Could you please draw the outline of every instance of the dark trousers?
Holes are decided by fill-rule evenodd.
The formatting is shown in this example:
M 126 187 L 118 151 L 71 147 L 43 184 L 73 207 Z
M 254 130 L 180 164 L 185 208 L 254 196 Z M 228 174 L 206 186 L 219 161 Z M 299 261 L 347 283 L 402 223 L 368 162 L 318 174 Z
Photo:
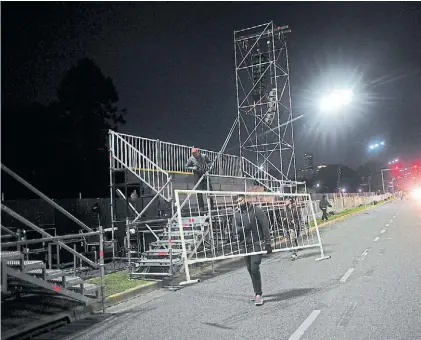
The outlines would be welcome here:
M 328 208 L 323 208 L 325 209 L 321 209 L 323 213 L 322 215 L 322 219 L 321 219 L 322 221 L 326 220 L 326 221 L 328 220 L 327 209 Z
M 262 284 L 260 271 L 260 267 L 262 256 L 263 255 L 253 255 L 249 256 L 245 257 L 246 266 L 251 278 L 253 287 L 256 296 L 257 295 L 262 295 Z
M 201 190 L 206 191 L 208 190 L 207 183 L 207 179 L 205 176 L 201 182 L 196 189 L 197 190 Z M 204 210 L 205 208 L 205 206 L 203 196 L 202 194 L 197 194 L 197 198 L 200 210 Z M 196 174 L 194 175 L 195 181 L 195 186 L 197 183 L 200 179 L 202 175 L 198 174 Z M 213 199 L 211 196 L 210 199 L 211 209 L 214 210 L 214 204 Z M 209 191 L 212 191 L 212 186 L 210 180 L 209 181 Z

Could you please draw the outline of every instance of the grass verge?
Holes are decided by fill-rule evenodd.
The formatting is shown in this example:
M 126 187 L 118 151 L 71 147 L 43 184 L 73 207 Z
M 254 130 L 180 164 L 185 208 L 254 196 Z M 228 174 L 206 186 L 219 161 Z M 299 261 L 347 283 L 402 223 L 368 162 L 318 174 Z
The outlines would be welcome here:
M 334 215 L 330 215 L 328 216 L 329 220 L 326 222 L 329 222 L 342 217 L 361 211 L 369 209 L 371 207 L 372 207 L 376 206 L 371 204 L 366 206 L 364 205 L 357 207 L 347 209 L 340 212 Z M 316 220 L 318 225 L 323 225 L 324 221 L 322 222 L 321 218 L 317 218 Z M 314 227 L 314 222 L 311 221 L 310 226 L 311 228 Z M 377 203 L 380 204 L 384 202 L 382 202 Z
M 135 280 L 129 280 L 129 274 L 125 271 L 117 272 L 105 275 L 104 279 L 105 291 L 105 297 L 109 296 L 126 291 L 126 290 L 149 285 L 154 283 L 153 281 Z M 88 280 L 87 282 L 93 284 L 100 285 L 100 278 L 96 277 Z

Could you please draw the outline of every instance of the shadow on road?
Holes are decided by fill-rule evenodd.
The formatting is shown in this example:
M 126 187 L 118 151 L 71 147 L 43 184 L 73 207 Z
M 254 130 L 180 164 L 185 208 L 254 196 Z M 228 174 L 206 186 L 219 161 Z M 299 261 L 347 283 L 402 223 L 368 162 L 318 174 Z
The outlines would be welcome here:
M 274 294 L 266 295 L 264 296 L 265 302 L 266 303 L 283 301 L 287 300 L 306 295 L 311 293 L 316 289 L 312 288 L 301 288 L 299 289 L 294 289 Z

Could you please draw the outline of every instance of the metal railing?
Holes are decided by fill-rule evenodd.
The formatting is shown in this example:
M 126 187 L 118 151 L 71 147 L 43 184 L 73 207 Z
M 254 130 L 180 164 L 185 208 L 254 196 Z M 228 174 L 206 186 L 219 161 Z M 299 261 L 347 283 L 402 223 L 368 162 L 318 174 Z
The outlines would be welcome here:
M 124 141 L 128 144 L 114 144 L 114 155 L 123 155 L 128 152 L 124 148 L 130 145 L 141 153 L 144 157 L 140 159 L 136 166 L 144 171 L 156 171 L 158 167 L 162 171 L 169 173 L 192 174 L 184 168 L 190 156 L 193 146 L 189 146 L 140 137 L 110 131 L 111 134 L 120 140 Z M 224 176 L 241 176 L 241 160 L 239 156 L 224 154 L 221 155 L 217 152 L 199 148 L 202 154 L 207 155 L 211 162 L 216 161 L 214 166 L 209 174 Z M 124 164 L 115 164 L 115 169 L 122 169 Z
M 152 143 L 151 140 L 130 136 L 120 134 L 110 131 L 110 141 L 112 153 L 111 156 L 114 162 L 113 167 L 115 169 L 127 169 L 156 193 L 163 197 L 167 202 L 171 201 L 172 192 L 171 187 L 171 178 L 168 172 L 161 168 L 156 162 L 157 156 L 158 154 L 157 145 Z M 150 149 L 153 147 L 155 148 L 154 150 Z M 138 149 L 142 147 L 145 149 Z

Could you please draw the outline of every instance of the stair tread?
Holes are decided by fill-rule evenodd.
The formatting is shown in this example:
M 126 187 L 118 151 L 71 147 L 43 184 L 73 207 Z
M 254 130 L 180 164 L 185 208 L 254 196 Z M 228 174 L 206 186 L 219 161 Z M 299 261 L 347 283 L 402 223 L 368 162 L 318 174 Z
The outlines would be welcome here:
M 93 290 L 100 287 L 99 286 L 99 285 L 94 284 L 90 283 L 84 283 L 84 290 L 86 291 Z M 70 287 L 73 289 L 80 289 L 80 285 L 74 285 Z
M 148 250 L 143 253 L 143 254 L 150 253 L 160 253 L 164 252 L 168 253 L 170 251 L 166 249 L 150 249 L 152 250 Z M 180 249 L 172 249 L 172 251 L 177 253 L 181 253 L 183 251 Z
M 21 252 L 15 251 L 2 251 L 1 254 L 1 258 L 2 262 L 4 259 L 5 261 L 8 260 L 8 262 L 14 259 L 19 259 L 23 257 L 23 255 Z
M 83 279 L 79 278 L 81 277 L 73 276 L 65 276 L 65 282 L 66 286 L 73 286 L 78 284 L 83 283 Z M 56 277 L 54 278 L 48 278 L 47 281 L 57 283 L 59 284 L 62 283 L 62 277 Z M 78 283 L 75 283 L 76 282 Z
M 44 265 L 44 262 L 35 260 L 25 260 L 24 262 L 24 266 L 33 265 L 38 265 L 36 264 L 43 265 Z M 7 265 L 10 266 L 20 266 L 20 261 L 18 260 L 9 260 L 8 262 L 7 260 Z
M 45 272 L 46 276 L 51 276 L 49 277 L 56 276 L 64 275 L 64 272 L 61 270 L 57 269 L 46 269 Z M 27 272 L 28 274 L 37 275 L 41 275 L 43 274 L 43 270 L 41 269 L 35 269 Z
M 18 251 L 1 251 L 1 256 L 3 257 L 12 256 L 21 255 L 22 253 Z
M 159 240 L 157 241 L 152 242 L 149 244 L 158 244 L 167 243 L 170 241 L 168 240 Z M 172 239 L 171 243 L 182 243 L 182 240 L 180 239 Z M 187 238 L 189 239 L 185 239 L 186 244 L 187 243 L 191 243 L 196 241 L 197 240 L 193 239 Z
M 171 262 L 170 259 L 142 259 L 144 260 L 139 260 L 138 263 L 169 263 Z M 181 260 L 179 259 L 173 259 L 172 262 L 178 262 Z

